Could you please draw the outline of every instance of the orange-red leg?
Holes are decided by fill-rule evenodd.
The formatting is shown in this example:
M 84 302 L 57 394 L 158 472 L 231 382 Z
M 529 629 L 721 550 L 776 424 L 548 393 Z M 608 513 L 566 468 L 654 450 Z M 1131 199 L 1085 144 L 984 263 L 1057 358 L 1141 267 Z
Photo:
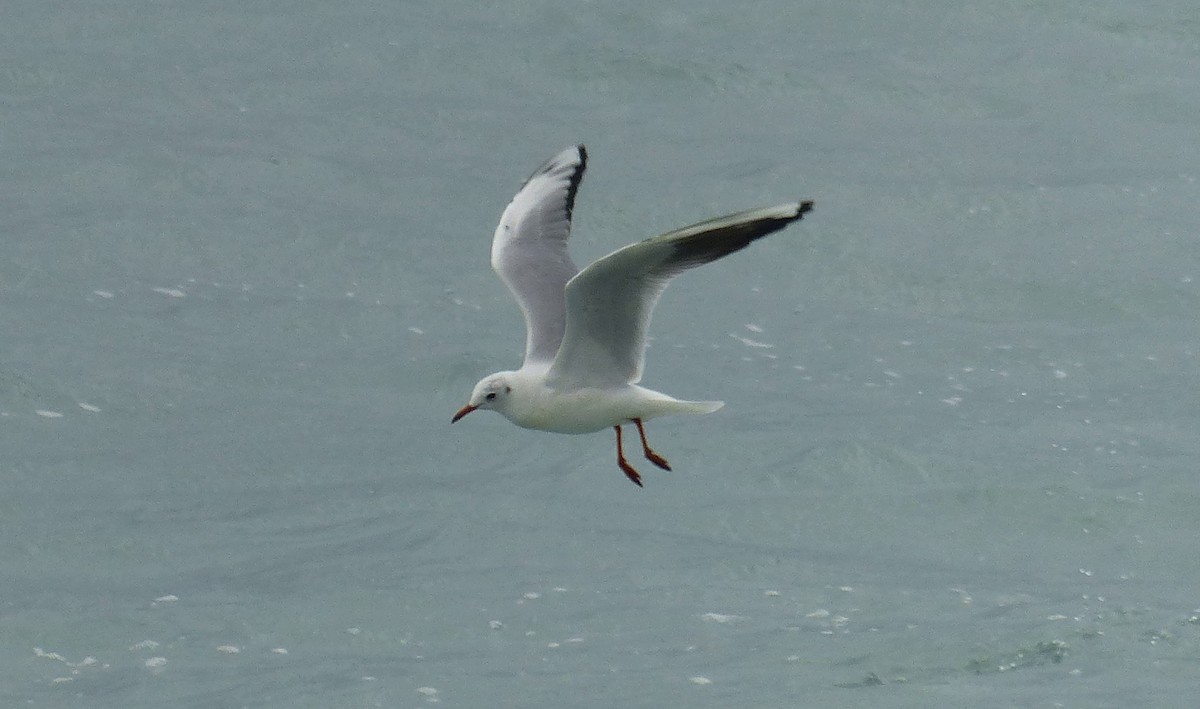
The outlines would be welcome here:
M 642 420 L 640 418 L 633 421 L 637 427 L 641 440 L 645 457 L 651 462 L 662 469 L 669 471 L 671 470 L 669 463 L 665 459 L 650 448 L 647 442 Z
M 617 456 L 618 466 L 631 481 L 640 487 L 643 486 L 640 475 L 626 460 L 623 453 L 622 442 L 622 434 L 621 427 L 618 425 L 613 427 L 616 432 Z

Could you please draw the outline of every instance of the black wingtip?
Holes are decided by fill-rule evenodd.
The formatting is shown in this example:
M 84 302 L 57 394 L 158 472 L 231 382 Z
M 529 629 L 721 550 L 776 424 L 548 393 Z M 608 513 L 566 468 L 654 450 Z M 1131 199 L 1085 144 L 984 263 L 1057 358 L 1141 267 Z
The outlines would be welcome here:
M 813 200 L 805 200 L 800 202 L 799 209 L 796 216 L 797 220 L 805 214 L 813 210 L 814 202 Z
M 579 158 L 579 164 L 571 176 L 566 203 L 566 213 L 568 222 L 573 220 L 573 213 L 577 192 L 587 166 L 588 155 L 584 145 L 581 143 L 576 146 Z

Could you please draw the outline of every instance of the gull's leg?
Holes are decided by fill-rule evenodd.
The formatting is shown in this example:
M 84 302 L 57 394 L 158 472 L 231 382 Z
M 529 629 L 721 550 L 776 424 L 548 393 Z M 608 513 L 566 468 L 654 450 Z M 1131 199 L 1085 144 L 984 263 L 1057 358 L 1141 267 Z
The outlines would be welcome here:
M 622 432 L 620 426 L 618 425 L 613 427 L 616 432 L 617 452 L 617 459 L 618 465 L 623 472 L 632 482 L 640 487 L 643 487 L 639 473 L 627 462 L 623 454 L 622 443 Z
M 641 440 L 645 457 L 651 462 L 662 469 L 669 471 L 671 470 L 669 463 L 665 459 L 650 448 L 647 442 L 642 420 L 638 418 L 633 420 L 637 427 Z

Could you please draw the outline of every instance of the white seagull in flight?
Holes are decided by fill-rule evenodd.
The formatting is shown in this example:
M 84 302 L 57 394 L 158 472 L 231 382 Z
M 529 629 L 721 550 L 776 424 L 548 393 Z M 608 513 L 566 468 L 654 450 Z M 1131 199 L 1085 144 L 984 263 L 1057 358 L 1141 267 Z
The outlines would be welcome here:
M 813 201 L 793 202 L 719 217 L 638 242 L 615 251 L 579 271 L 569 257 L 567 245 L 576 195 L 586 167 L 587 154 L 583 144 L 566 148 L 535 170 L 506 208 L 493 237 L 491 265 L 510 290 L 523 311 L 527 332 L 524 362 L 519 370 L 497 372 L 477 382 L 468 402 L 451 418 L 454 423 L 476 409 L 495 410 L 520 427 L 570 434 L 592 433 L 611 426 L 616 432 L 618 466 L 631 481 L 641 487 L 640 474 L 624 459 L 621 426 L 632 422 L 637 428 L 645 457 L 659 468 L 671 470 L 666 460 L 648 446 L 643 422 L 667 414 L 705 414 L 718 410 L 724 402 L 684 401 L 637 385 L 643 373 L 647 329 L 654 306 L 671 278 L 686 270 L 722 258 L 794 222 L 812 209 Z

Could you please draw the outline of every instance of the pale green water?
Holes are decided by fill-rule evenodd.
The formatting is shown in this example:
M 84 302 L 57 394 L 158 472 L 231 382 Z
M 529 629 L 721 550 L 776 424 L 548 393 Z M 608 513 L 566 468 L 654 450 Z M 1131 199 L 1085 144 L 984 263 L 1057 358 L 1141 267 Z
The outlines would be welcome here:
M 1200 10 L 1192 3 L 755 4 L 511 3 L 487 10 L 468 3 L 349 4 L 131 3 L 73 7 L 11 2 L 0 25 L 0 240 L 0 534 L 0 705 L 52 707 L 411 707 L 556 706 L 1193 707 L 1200 682 L 1197 307 L 1200 303 Z M 520 315 L 486 264 L 494 222 L 522 180 L 547 155 L 582 140 L 593 157 L 577 203 L 574 254 L 581 264 L 630 241 L 727 211 L 809 197 L 818 209 L 795 228 L 671 285 L 657 314 L 646 385 L 683 397 L 726 400 L 714 416 L 654 421 L 649 434 L 677 472 L 645 470 L 647 489 L 634 489 L 615 467 L 610 436 L 567 437 L 524 431 L 485 414 L 448 425 L 479 375 L 519 363 Z

